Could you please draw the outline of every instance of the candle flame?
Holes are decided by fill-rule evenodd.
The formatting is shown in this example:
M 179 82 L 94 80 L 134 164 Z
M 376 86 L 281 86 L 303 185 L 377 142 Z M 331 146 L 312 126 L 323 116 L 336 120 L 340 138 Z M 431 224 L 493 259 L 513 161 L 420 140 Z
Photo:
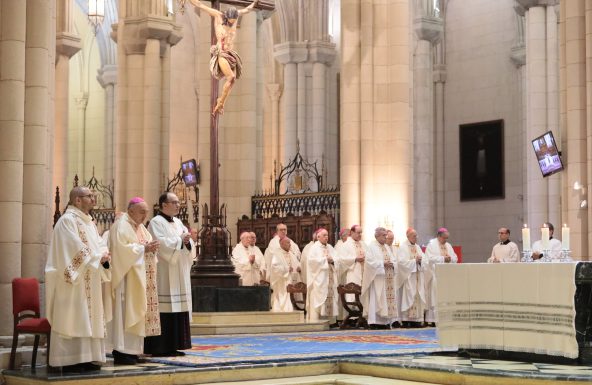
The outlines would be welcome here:
M 526 224 L 523 225 L 524 228 L 528 228 L 528 225 Z

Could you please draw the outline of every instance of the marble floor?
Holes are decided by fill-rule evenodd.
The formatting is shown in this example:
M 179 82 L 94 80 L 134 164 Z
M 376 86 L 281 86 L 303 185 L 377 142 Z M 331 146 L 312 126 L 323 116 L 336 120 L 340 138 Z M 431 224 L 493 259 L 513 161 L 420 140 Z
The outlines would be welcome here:
M 114 366 L 110 361 L 97 372 L 78 374 L 47 373 L 44 368 L 40 368 L 34 373 L 28 368 L 16 371 L 5 371 L 0 374 L 0 383 L 8 385 L 63 384 L 99 385 L 104 384 L 187 384 L 286 385 L 339 385 L 373 385 L 392 384 L 396 385 L 433 384 L 518 384 L 522 385 L 537 384 L 583 384 L 592 382 L 592 366 L 570 365 L 560 365 L 545 363 L 481 359 L 447 353 L 443 354 L 420 354 L 377 357 L 344 357 L 336 359 L 305 360 L 293 362 L 217 366 L 196 368 L 154 363 L 148 363 L 126 366 Z

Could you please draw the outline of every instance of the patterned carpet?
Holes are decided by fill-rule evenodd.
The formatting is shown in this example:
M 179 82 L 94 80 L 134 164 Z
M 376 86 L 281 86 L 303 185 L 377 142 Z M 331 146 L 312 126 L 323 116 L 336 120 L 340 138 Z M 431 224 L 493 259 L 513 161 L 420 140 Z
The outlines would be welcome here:
M 210 366 L 217 364 L 238 364 L 291 361 L 306 359 L 367 356 L 383 356 L 414 353 L 419 352 L 437 352 L 443 350 L 439 347 L 435 328 L 399 330 L 386 330 L 382 331 L 370 330 L 333 331 L 309 333 L 257 334 L 245 335 L 202 336 L 192 338 L 193 349 L 185 351 L 186 355 L 181 357 L 153 358 L 151 362 L 190 366 Z

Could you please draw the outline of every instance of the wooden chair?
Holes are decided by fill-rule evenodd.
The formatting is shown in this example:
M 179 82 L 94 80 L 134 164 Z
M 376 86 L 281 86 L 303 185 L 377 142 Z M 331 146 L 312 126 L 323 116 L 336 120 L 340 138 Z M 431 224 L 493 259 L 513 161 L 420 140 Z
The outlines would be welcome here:
M 361 286 L 351 282 L 345 285 L 339 285 L 337 289 L 338 293 L 340 296 L 342 304 L 348 315 L 343 321 L 340 327 L 342 329 L 350 328 L 349 322 L 351 318 L 358 318 L 355 325 L 356 329 L 361 327 L 365 328 L 368 326 L 367 321 L 363 316 L 363 306 L 360 300 L 361 292 Z M 347 294 L 354 295 L 354 301 L 347 301 Z
M 294 309 L 299 311 L 303 311 L 306 317 L 306 308 L 307 288 L 305 283 L 301 282 L 298 282 L 294 284 L 287 284 L 287 291 L 290 295 L 290 299 Z M 297 299 L 295 294 L 302 294 L 302 299 Z
M 31 366 L 33 371 L 35 370 L 37 352 L 40 339 L 40 335 L 44 334 L 47 338 L 47 364 L 49 368 L 50 337 L 51 327 L 47 318 L 40 318 L 39 291 L 39 284 L 36 278 L 15 278 L 12 282 L 12 288 L 13 310 L 14 322 L 13 341 L 10 359 L 9 368 L 14 369 L 18 339 L 18 334 L 33 334 L 35 335 Z

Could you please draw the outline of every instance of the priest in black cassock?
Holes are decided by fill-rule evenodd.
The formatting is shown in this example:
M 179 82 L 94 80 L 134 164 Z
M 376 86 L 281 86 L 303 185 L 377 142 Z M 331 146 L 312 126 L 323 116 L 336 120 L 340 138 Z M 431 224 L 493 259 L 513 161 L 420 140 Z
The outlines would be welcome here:
M 176 216 L 179 212 L 180 203 L 178 197 L 174 194 L 169 192 L 161 195 L 159 199 L 159 214 L 150 221 L 148 228 L 154 239 L 160 241 L 157 270 L 157 282 L 161 327 L 161 336 L 146 337 L 144 352 L 156 356 L 169 356 L 184 355 L 180 350 L 191 348 L 190 320 L 192 308 L 190 272 L 193 261 L 191 251 L 195 247 L 189 231 Z

